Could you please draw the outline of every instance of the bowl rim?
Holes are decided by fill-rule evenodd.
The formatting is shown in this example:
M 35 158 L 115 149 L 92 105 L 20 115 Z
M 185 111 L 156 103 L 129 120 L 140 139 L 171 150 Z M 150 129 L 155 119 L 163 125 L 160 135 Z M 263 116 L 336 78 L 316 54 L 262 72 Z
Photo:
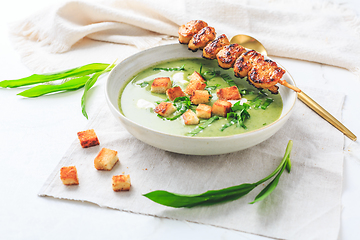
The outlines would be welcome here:
M 286 112 L 275 121 L 267 125 L 257 129 L 244 133 L 237 134 L 225 136 L 204 137 L 188 136 L 177 135 L 159 131 L 142 125 L 128 118 L 119 110 L 118 106 L 114 106 L 111 101 L 108 93 L 109 87 L 109 82 L 111 78 L 115 73 L 114 72 L 124 64 L 134 58 L 141 55 L 145 54 L 150 51 L 156 51 L 156 49 L 173 46 L 175 45 L 179 45 L 179 43 L 170 43 L 172 44 L 167 44 L 147 49 L 134 54 L 126 58 L 119 63 L 112 69 L 107 77 L 105 85 L 105 95 L 108 105 L 110 105 L 113 111 L 114 111 L 121 117 L 125 119 L 135 125 L 142 128 L 155 133 L 165 135 L 172 137 L 177 137 L 183 139 L 194 139 L 207 141 L 212 140 L 226 139 L 237 138 L 242 138 L 253 135 L 263 130 L 271 127 L 286 118 L 291 113 L 294 108 L 296 102 L 297 94 L 295 91 L 295 96 L 293 101 L 288 111 Z M 277 64 L 286 71 L 286 73 L 292 81 L 293 84 L 296 88 L 296 84 L 290 73 L 280 64 L 276 62 Z M 127 79 L 121 86 L 118 92 L 118 96 L 121 90 L 129 83 L 130 79 Z M 183 59 L 180 57 L 175 58 L 164 59 L 164 61 L 170 60 Z M 147 68 L 152 65 L 147 65 L 147 67 L 140 69 L 137 73 Z M 272 60 L 270 57 L 266 56 L 264 57 Z M 198 57 L 192 57 L 195 58 L 200 58 Z

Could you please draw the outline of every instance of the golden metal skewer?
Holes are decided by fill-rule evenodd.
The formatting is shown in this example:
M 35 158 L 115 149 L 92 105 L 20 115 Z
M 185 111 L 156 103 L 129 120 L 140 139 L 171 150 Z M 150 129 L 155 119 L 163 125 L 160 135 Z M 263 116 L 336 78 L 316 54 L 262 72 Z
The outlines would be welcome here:
M 299 99 L 314 111 L 331 124 L 352 140 L 355 141 L 357 140 L 357 137 L 339 121 L 323 108 L 300 89 L 288 83 L 284 80 L 280 80 L 279 83 L 297 92 L 298 99 Z M 236 43 L 250 49 L 252 49 L 262 54 L 263 55 L 267 56 L 267 52 L 265 48 L 259 41 L 252 37 L 245 35 L 240 34 L 233 37 L 230 42 L 232 43 Z

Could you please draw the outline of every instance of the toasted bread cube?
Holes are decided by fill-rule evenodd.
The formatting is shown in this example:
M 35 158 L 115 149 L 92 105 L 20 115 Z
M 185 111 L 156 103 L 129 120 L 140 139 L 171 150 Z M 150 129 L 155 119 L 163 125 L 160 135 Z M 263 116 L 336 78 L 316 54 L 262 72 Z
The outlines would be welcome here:
M 94 130 L 95 129 L 88 129 L 90 130 L 82 131 L 77 133 L 80 143 L 82 147 L 82 148 L 86 148 L 98 145 L 100 144 L 96 134 Z
M 204 104 L 199 104 L 197 108 L 196 109 L 196 114 L 198 118 L 209 119 L 211 116 L 212 111 L 210 110 L 212 110 L 211 106 Z
M 197 90 L 201 90 L 205 89 L 206 85 L 205 83 L 199 80 L 191 80 L 189 84 L 187 86 L 185 90 L 185 93 L 189 95 L 193 95 L 193 93 Z
M 104 149 L 103 147 L 94 160 L 94 165 L 97 170 L 105 170 L 110 171 L 119 160 L 118 156 L 117 155 L 117 151 L 105 148 Z
M 130 179 L 130 175 L 117 175 L 112 177 L 112 187 L 115 192 L 122 191 L 129 191 L 130 189 L 131 183 Z
M 172 84 L 170 78 L 168 77 L 159 77 L 154 79 L 152 84 L 151 87 L 151 92 L 156 93 L 166 93 L 166 90 L 170 88 L 171 88 Z
M 79 183 L 78 179 L 77 170 L 75 166 L 71 166 L 67 167 L 62 167 L 60 170 L 60 177 L 64 185 L 78 185 Z
M 199 119 L 196 115 L 192 110 L 189 109 L 181 116 L 186 126 L 187 125 L 194 125 L 198 124 L 200 120 Z
M 170 101 L 174 101 L 177 97 L 181 97 L 186 96 L 186 95 L 179 86 L 177 86 L 172 88 L 171 88 L 167 90 L 166 89 L 166 94 L 167 96 Z
M 241 99 L 241 96 L 239 91 L 237 87 L 236 86 L 232 86 L 230 87 L 218 89 L 216 93 L 218 97 L 218 99 L 223 100 L 237 100 Z
M 161 102 L 160 104 L 155 107 L 154 112 L 159 114 L 164 117 L 166 117 L 168 116 L 177 110 L 173 103 L 169 102 Z
M 195 90 L 193 94 L 190 97 L 191 102 L 196 105 L 203 103 L 207 103 L 209 102 L 210 96 L 209 92 L 206 90 Z
M 230 112 L 232 104 L 229 102 L 225 100 L 218 100 L 213 104 L 212 109 L 212 114 L 215 115 L 223 117 L 226 117 L 228 112 Z
M 190 82 L 193 81 L 200 80 L 198 81 L 205 82 L 204 78 L 201 76 L 201 74 L 196 71 L 194 71 L 192 75 L 189 76 Z

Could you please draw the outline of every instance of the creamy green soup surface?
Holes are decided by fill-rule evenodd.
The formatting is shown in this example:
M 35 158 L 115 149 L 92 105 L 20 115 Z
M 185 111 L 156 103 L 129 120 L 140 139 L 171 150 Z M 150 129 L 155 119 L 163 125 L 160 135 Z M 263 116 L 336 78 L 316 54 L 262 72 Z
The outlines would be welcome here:
M 161 77 L 170 77 L 173 86 L 180 86 L 184 91 L 189 82 L 188 77 L 195 71 L 200 72 L 200 67 L 202 73 L 209 72 L 218 71 L 222 74 L 228 74 L 236 84 L 239 90 L 245 90 L 247 94 L 242 94 L 241 103 L 245 102 L 251 106 L 249 110 L 250 118 L 244 121 L 247 129 L 233 125 L 220 132 L 223 125 L 230 121 L 224 117 L 217 120 L 193 137 L 213 137 L 235 135 L 255 130 L 263 127 L 277 120 L 281 115 L 283 104 L 280 94 L 272 94 L 266 90 L 262 91 L 268 95 L 266 96 L 247 82 L 246 78 L 242 79 L 234 77 L 233 69 L 224 70 L 219 67 L 216 60 L 210 60 L 198 58 L 191 59 L 182 59 L 159 63 L 141 71 L 131 78 L 119 94 L 119 106 L 121 111 L 126 117 L 139 124 L 158 131 L 175 135 L 185 136 L 199 125 L 185 125 L 181 117 L 172 121 L 159 117 L 152 109 L 161 101 L 165 101 L 167 98 L 166 94 L 151 93 L 151 85 L 154 78 Z M 211 105 L 218 99 L 216 95 L 216 89 L 229 87 L 229 84 L 219 75 L 214 76 L 206 73 L 207 85 L 210 89 L 212 97 L 208 104 Z M 255 98 L 260 99 L 256 103 L 264 103 L 267 98 L 272 98 L 274 101 L 265 109 L 255 107 L 254 102 Z M 179 71 L 154 70 L 154 68 L 179 68 L 184 65 L 185 70 Z M 200 124 L 207 120 L 205 119 L 200 119 Z

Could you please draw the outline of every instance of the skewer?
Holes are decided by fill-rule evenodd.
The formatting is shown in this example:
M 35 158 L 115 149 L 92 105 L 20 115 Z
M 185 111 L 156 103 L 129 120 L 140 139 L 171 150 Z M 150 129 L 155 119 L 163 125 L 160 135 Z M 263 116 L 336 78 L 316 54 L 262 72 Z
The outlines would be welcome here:
M 340 122 L 329 113 L 312 99 L 308 96 L 300 89 L 290 84 L 285 80 L 281 80 L 282 75 L 286 72 L 277 66 L 276 63 L 271 61 L 271 62 L 270 65 L 278 67 L 274 71 L 271 75 L 277 75 L 277 79 L 269 78 L 271 79 L 265 79 L 265 87 L 261 86 L 261 88 L 267 89 L 273 93 L 277 93 L 278 86 L 275 84 L 279 83 L 284 86 L 296 92 L 297 92 L 298 98 L 318 114 L 352 140 L 356 142 L 357 137 L 348 129 Z M 223 40 L 213 40 L 221 43 L 209 44 L 209 42 L 214 42 L 209 38 L 206 39 L 207 43 L 202 45 L 206 47 L 204 51 L 203 57 L 210 59 L 215 59 L 214 53 L 217 55 L 218 52 L 226 46 L 223 45 L 228 45 L 226 41 L 228 41 L 225 35 L 223 33 L 222 36 Z M 264 58 L 255 60 L 252 63 L 251 61 L 252 69 L 246 70 L 247 74 L 242 76 L 235 73 L 235 77 L 244 77 L 248 74 L 248 80 L 251 84 L 255 85 L 261 85 L 261 79 L 263 78 L 256 79 L 257 83 L 253 82 L 249 78 L 251 74 L 255 76 L 259 74 L 255 71 L 252 71 L 255 67 L 254 67 L 253 63 L 259 63 L 259 61 L 269 61 L 271 60 L 264 60 Z M 196 33 L 200 31 L 195 28 L 200 28 L 200 25 L 197 24 L 199 20 L 190 22 L 187 24 L 188 28 L 190 23 L 192 34 L 196 35 Z M 186 43 L 181 40 L 185 37 L 181 36 L 181 32 L 180 30 L 186 28 L 184 24 L 179 30 L 179 42 Z M 236 63 L 242 56 L 247 53 L 242 53 L 241 56 L 236 59 Z M 201 24 L 208 24 L 200 20 Z M 191 50 L 195 51 L 199 48 L 191 49 Z M 267 50 L 263 49 L 265 53 L 265 55 Z M 209 45 L 210 49 L 206 49 Z M 189 36 L 185 36 L 188 38 L 191 38 Z M 211 39 L 214 39 L 213 35 Z M 230 51 L 228 54 L 231 55 Z M 222 66 L 219 64 L 220 68 Z M 216 34 L 215 32 L 212 34 Z M 250 71 L 252 72 L 250 75 Z

